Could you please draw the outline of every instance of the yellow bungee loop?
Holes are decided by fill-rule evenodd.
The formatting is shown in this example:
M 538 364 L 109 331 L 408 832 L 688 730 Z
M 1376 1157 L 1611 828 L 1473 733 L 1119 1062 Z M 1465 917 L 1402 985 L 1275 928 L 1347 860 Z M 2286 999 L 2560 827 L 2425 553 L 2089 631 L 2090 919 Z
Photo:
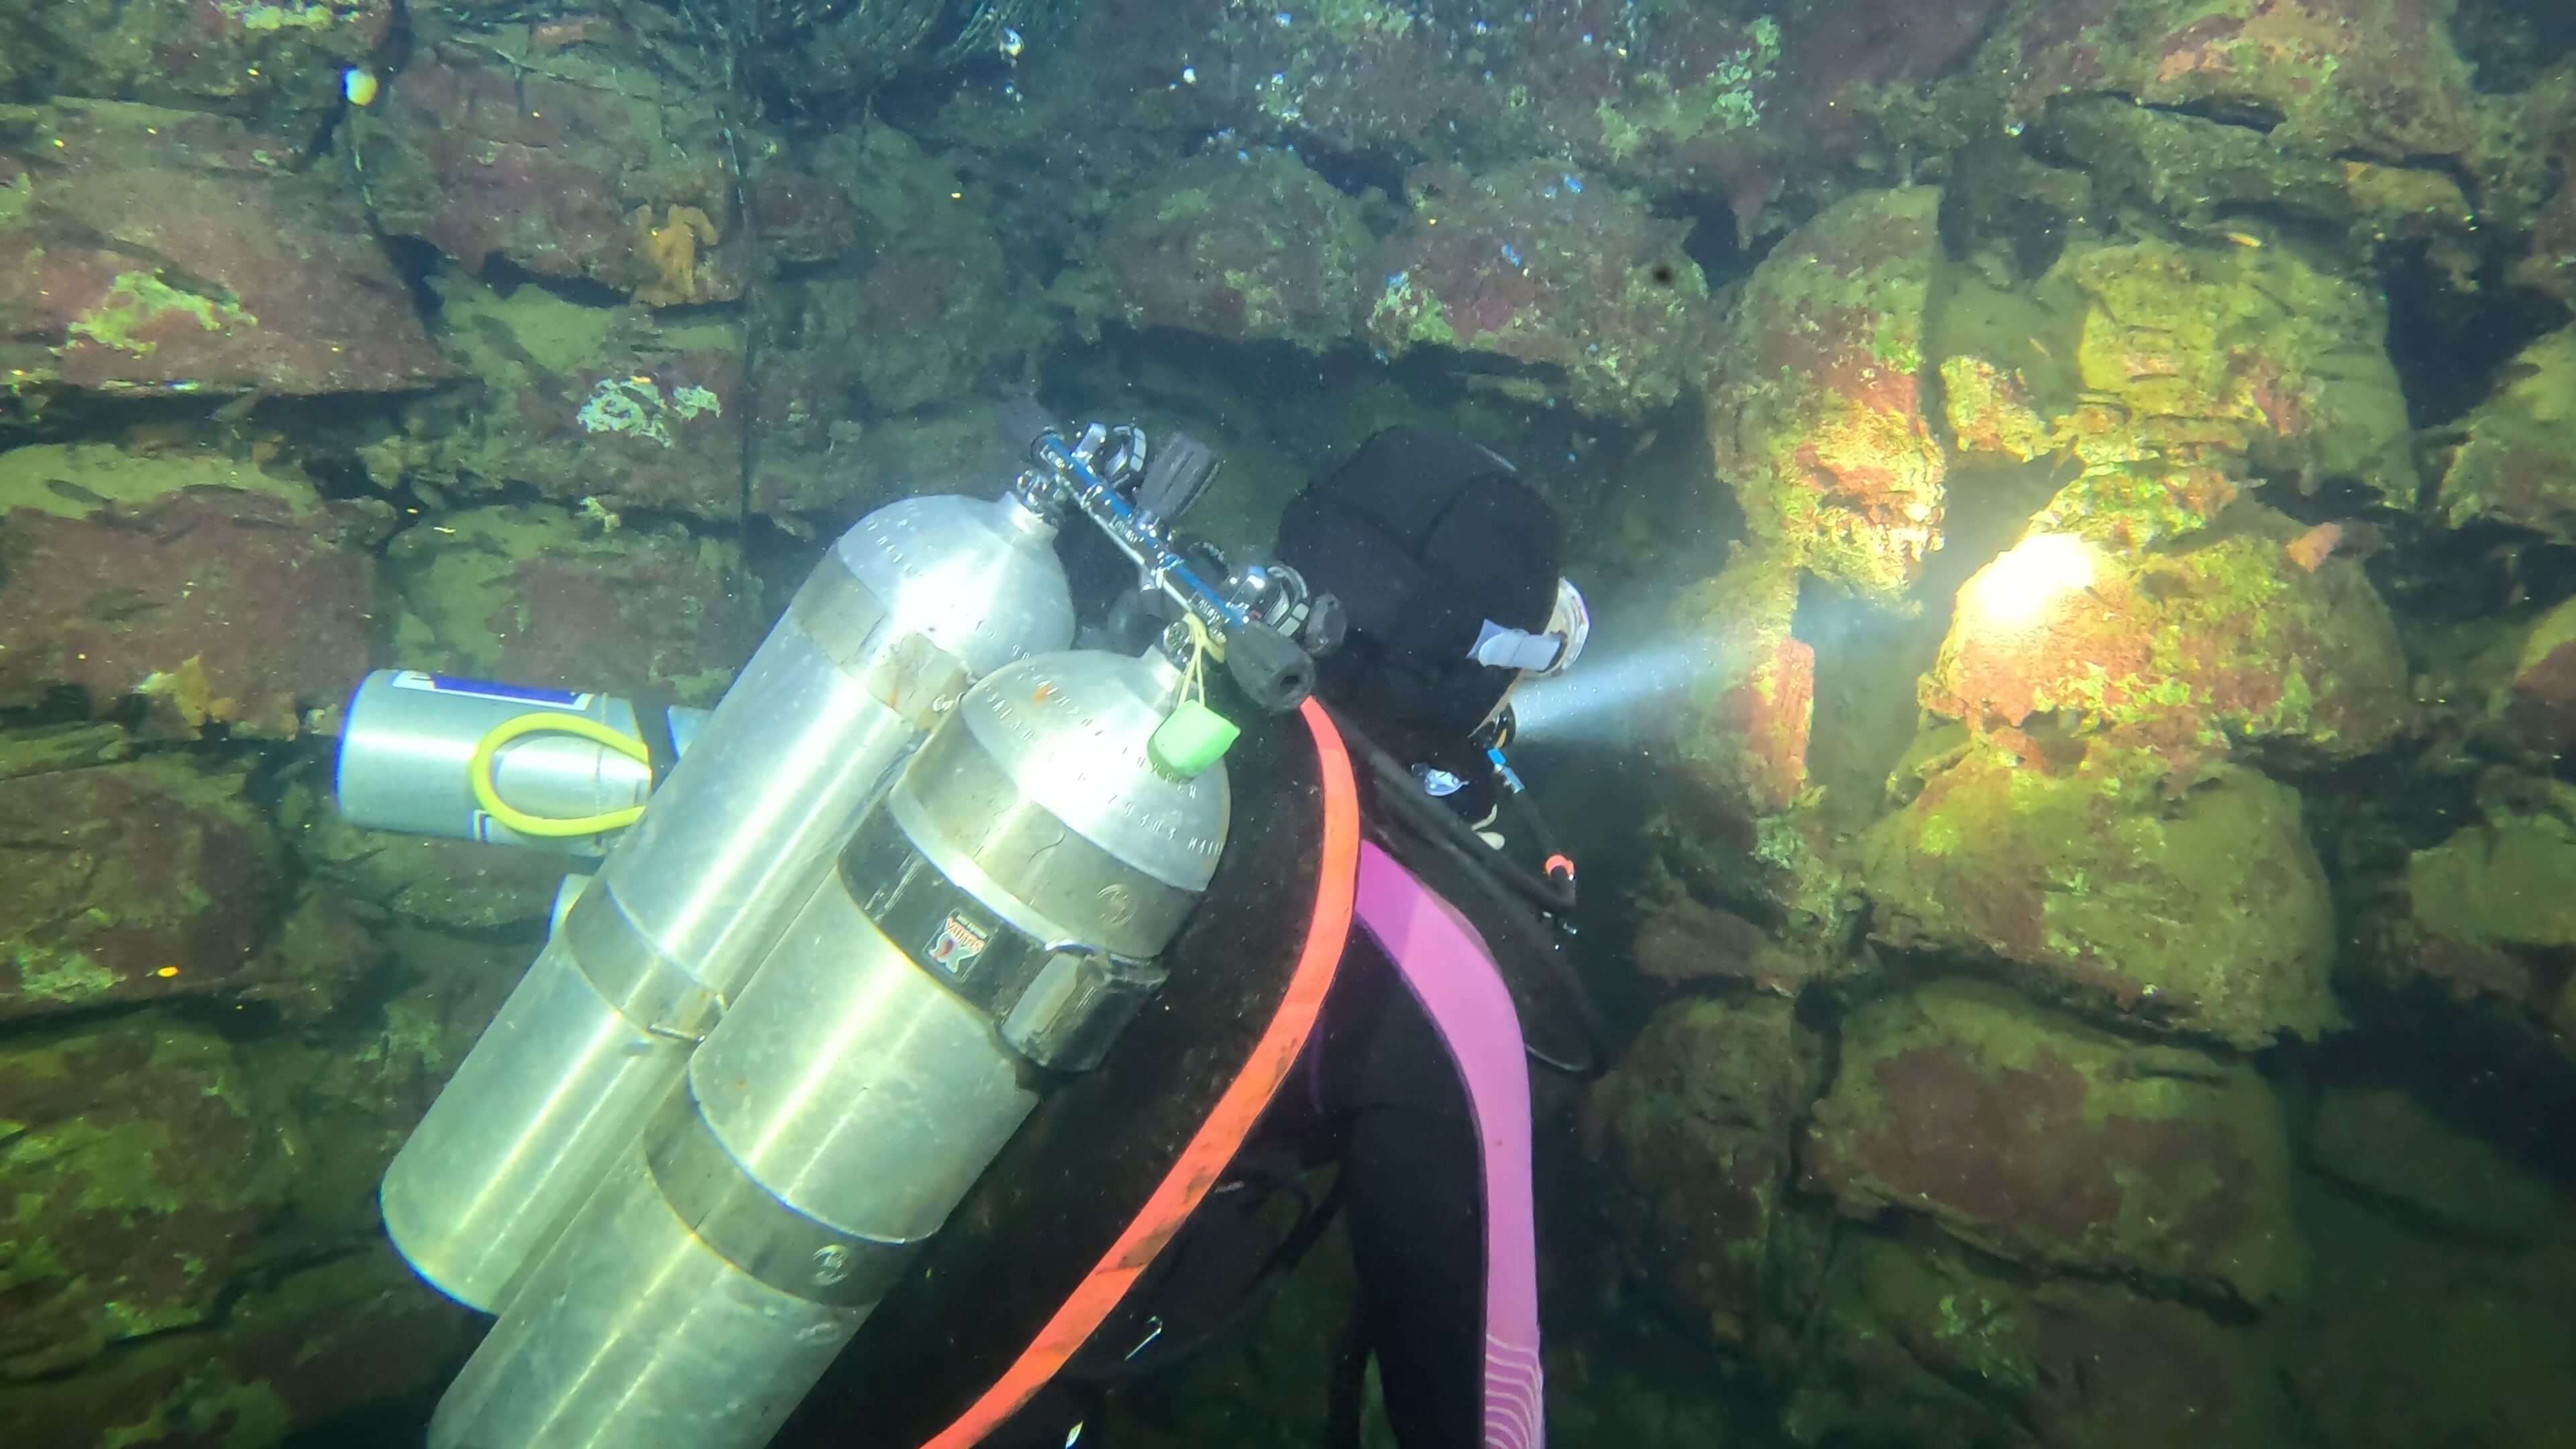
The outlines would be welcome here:
M 651 764 L 645 744 L 589 717 L 557 712 L 538 712 L 511 717 L 491 729 L 478 741 L 469 762 L 468 781 L 476 802 L 494 821 L 520 835 L 532 838 L 559 838 L 585 836 L 623 828 L 640 818 L 645 807 L 640 804 L 595 815 L 565 819 L 548 819 L 520 811 L 500 798 L 493 772 L 500 747 L 523 736 L 538 733 L 564 733 L 592 741 L 640 763 Z

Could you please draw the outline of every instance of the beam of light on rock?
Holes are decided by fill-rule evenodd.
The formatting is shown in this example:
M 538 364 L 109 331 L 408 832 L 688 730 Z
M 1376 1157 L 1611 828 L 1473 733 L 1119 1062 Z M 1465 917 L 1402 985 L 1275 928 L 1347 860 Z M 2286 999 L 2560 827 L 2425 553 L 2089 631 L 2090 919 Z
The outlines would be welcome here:
M 2092 551 L 2083 540 L 2069 535 L 2043 534 L 2025 539 L 1996 558 L 1969 581 L 1963 592 L 1971 623 L 1979 629 L 2018 632 L 2042 623 L 2067 596 L 2091 587 L 2094 576 Z

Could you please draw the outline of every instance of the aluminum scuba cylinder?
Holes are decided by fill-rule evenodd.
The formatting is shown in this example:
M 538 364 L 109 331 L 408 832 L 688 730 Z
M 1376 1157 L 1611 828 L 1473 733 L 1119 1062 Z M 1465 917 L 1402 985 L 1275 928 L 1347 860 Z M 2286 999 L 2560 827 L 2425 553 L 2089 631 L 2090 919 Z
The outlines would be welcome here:
M 1048 514 L 1014 495 L 995 502 L 942 495 L 901 500 L 863 518 L 825 556 L 631 829 L 624 831 L 519 985 L 388 1169 L 380 1195 L 389 1236 L 423 1278 L 466 1305 L 494 1313 L 666 1096 L 696 1046 L 739 992 L 902 762 L 978 678 L 1020 657 L 1065 648 L 1074 616 Z
M 1150 744 L 1184 702 L 1183 673 L 1157 651 L 1138 659 L 1086 651 L 1012 664 L 978 683 L 864 820 L 653 1115 L 528 1280 L 441 1403 L 429 1437 L 433 1449 L 754 1449 L 772 1434 L 1036 1104 L 1040 1073 L 1091 1067 L 1163 978 L 1157 962 L 1210 880 L 1225 839 L 1231 798 L 1223 766 L 1201 758 L 1185 776 Z

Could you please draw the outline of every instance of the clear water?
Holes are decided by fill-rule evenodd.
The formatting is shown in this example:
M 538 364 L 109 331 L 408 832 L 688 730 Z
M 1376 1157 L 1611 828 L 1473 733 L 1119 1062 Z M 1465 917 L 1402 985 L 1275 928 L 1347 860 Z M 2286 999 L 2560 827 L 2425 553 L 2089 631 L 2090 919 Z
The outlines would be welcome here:
M 1017 413 L 1197 438 L 1223 463 L 1173 536 L 1214 579 L 1265 554 L 1289 500 L 1390 427 L 1455 433 L 1507 459 L 1555 512 L 1592 627 L 1572 669 L 1516 688 L 1511 762 L 1582 881 L 1558 938 L 1604 1021 L 1601 1072 L 1531 1077 L 1548 1434 L 1560 1445 L 2545 1446 L 2576 1442 L 2576 1047 L 2576 21 L 2543 0 L 1958 0 L 1336 0 L 1257 7 L 1223 0 L 0 0 L 0 1443 L 40 1446 L 413 1444 L 427 1436 L 490 1323 L 422 1282 L 386 1238 L 377 1184 L 546 941 L 571 854 L 474 842 L 457 725 L 440 761 L 386 766 L 434 804 L 380 829 L 342 817 L 352 689 L 391 668 L 710 708 L 847 531 L 906 498 L 1002 495 L 1029 462 Z M 612 1365 L 539 1443 L 743 1443 L 917 1444 L 994 1376 L 1053 1296 L 976 1245 L 1018 1223 L 1057 1222 L 1064 1281 L 1107 1241 L 1150 1152 L 1092 1125 L 1101 1080 L 1210 1091 L 1267 1016 L 1208 983 L 1286 978 L 1305 917 L 1308 753 L 1210 660 L 1206 702 L 1239 723 L 1229 860 L 1189 928 L 1215 941 L 1093 1072 L 1005 1077 L 1047 1102 L 835 1365 L 810 1401 L 728 1366 L 706 1429 L 608 1407 L 663 1381 Z M 1120 1445 L 1398 1443 L 1388 1394 L 1351 1325 L 1372 1289 L 1340 1224 L 1248 1293 L 1162 1284 L 1109 1324 L 1085 1362 L 1165 1333 L 1197 1350 L 1163 1373 L 1090 1372 L 1046 1441 Z M 1313 1161 L 1252 1214 L 1255 1259 L 1354 1165 L 1312 1133 Z M 1061 549 L 1094 626 L 1132 570 L 1073 514 Z M 745 798 L 810 799 L 827 762 L 730 758 Z M 685 1359 L 726 1333 L 677 1316 L 637 1331 Z M 905 1150 L 885 1171 L 975 1179 L 982 1160 Z M 549 1327 L 474 1372 L 586 1351 Z M 1564 1035 L 1562 997 L 1522 991 L 1533 1045 Z M 609 1303 L 652 1273 L 615 1255 L 585 1282 Z M 891 1031 L 846 1042 L 850 1060 L 909 1060 Z

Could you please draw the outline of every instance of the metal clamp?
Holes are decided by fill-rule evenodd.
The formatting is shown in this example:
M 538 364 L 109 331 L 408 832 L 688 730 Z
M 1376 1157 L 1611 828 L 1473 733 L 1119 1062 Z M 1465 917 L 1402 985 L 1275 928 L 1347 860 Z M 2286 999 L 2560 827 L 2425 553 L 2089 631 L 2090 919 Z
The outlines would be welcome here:
M 1168 971 L 1153 962 L 1119 956 L 1099 948 L 1071 941 L 1046 945 L 1047 958 L 998 1026 L 1003 1040 L 1035 1063 L 1062 1071 L 1082 1071 L 1098 1065 L 1125 1026 L 1168 979 Z
M 1006 1042 L 1040 1067 L 1076 1072 L 1097 1064 L 1118 1032 L 1168 976 L 1155 963 L 1075 940 L 1044 940 L 1016 926 L 939 868 L 905 833 L 893 810 L 872 810 L 841 857 L 841 881 L 857 908 L 914 964 L 992 1017 Z

